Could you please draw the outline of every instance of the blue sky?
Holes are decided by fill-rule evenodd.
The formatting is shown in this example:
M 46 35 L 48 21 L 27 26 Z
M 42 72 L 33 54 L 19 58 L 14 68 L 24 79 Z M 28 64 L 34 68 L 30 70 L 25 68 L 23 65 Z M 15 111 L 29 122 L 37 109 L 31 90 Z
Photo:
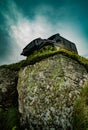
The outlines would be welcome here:
M 85 57 L 88 57 L 88 1 L 86 0 L 0 0 L 0 65 L 5 64 L 9 64 L 15 62 L 17 62 L 25 58 L 19 54 L 21 53 L 23 48 L 32 40 L 38 37 L 47 38 L 52 35 L 56 33 L 60 33 L 60 35 L 75 43 L 77 47 L 79 54 Z

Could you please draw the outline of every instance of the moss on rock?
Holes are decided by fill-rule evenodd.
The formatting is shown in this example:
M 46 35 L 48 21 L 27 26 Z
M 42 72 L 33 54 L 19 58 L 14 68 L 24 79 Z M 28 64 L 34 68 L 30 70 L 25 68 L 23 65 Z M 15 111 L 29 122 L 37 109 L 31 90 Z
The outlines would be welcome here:
M 12 64 L 8 65 L 4 65 L 0 66 L 0 68 L 4 68 L 2 67 L 7 68 L 8 68 L 12 70 L 19 71 L 20 69 L 21 68 L 26 66 L 29 65 L 33 64 L 42 60 L 49 57 L 54 56 L 52 55 L 62 54 L 73 59 L 77 61 L 84 66 L 85 66 L 85 67 L 87 70 L 88 72 L 88 59 L 87 59 L 83 57 L 78 55 L 77 53 L 69 51 L 65 49 L 59 48 L 59 50 L 54 46 L 46 46 L 42 48 L 38 51 L 36 51 L 28 57 L 27 58 L 26 60 L 23 60 L 17 63 Z
M 30 65 L 20 69 L 19 74 L 18 86 L 17 87 L 19 95 L 19 110 L 21 114 L 21 124 L 23 128 L 24 126 L 27 130 L 31 129 L 35 130 L 42 130 L 40 129 L 47 130 L 52 129 L 57 130 L 62 129 L 60 130 L 72 129 L 72 121 L 73 105 L 75 100 L 79 97 L 81 88 L 84 83 L 86 82 L 87 78 L 87 72 L 84 66 L 78 63 L 80 62 L 76 61 L 72 53 L 73 58 L 72 59 L 69 51 L 65 52 L 65 50 L 59 50 L 59 52 L 56 56 L 56 54 L 51 57 L 47 57 L 47 58 L 35 63 L 36 64 Z M 70 55 L 70 56 L 66 56 L 69 55 Z
M 87 78 L 88 66 L 88 59 L 82 57 L 73 52 L 68 51 L 64 49 L 61 49 L 61 47 L 58 51 L 55 46 L 45 46 L 45 47 L 41 49 L 38 51 L 36 51 L 25 60 L 23 60 L 17 63 L 8 65 L 4 65 L 0 67 L 1 70 L 4 70 L 4 73 L 8 70 L 8 74 L 3 78 L 1 80 L 1 84 L 2 86 L 2 80 L 3 79 L 7 82 L 3 84 L 6 85 L 6 88 L 1 86 L 1 88 L 4 92 L 8 90 L 9 90 L 10 86 L 12 87 L 11 90 L 13 90 L 13 84 L 11 84 L 16 82 L 15 88 L 16 87 L 17 83 L 17 79 L 12 80 L 12 77 L 15 77 L 16 74 L 18 79 L 18 73 L 20 69 L 19 81 L 18 86 L 18 90 L 20 97 L 20 102 L 25 106 L 20 106 L 20 110 L 22 110 L 24 116 L 24 113 L 23 108 L 28 113 L 27 118 L 25 114 L 25 120 L 23 116 L 24 124 L 27 125 L 27 130 L 30 125 L 30 129 L 34 128 L 39 130 L 40 129 L 41 130 L 41 126 L 43 125 L 46 127 L 43 129 L 59 129 L 63 127 L 64 130 L 66 126 L 68 130 L 71 126 L 72 121 L 71 116 L 73 108 L 72 106 L 73 104 L 73 100 L 80 95 L 80 91 L 81 87 Z M 88 128 L 88 86 L 84 88 L 80 98 L 78 99 L 74 108 L 74 130 L 87 130 Z M 0 129 L 13 130 L 18 129 L 18 124 L 19 120 L 17 108 L 13 107 L 12 108 L 10 103 L 15 102 L 15 98 L 17 101 L 17 96 L 12 95 L 10 96 L 14 98 L 13 99 L 11 97 L 11 102 L 6 106 L 9 106 L 7 110 L 4 111 L 1 107 L 0 110 L 0 121 L 2 125 L 0 125 Z M 14 94 L 15 89 L 10 94 Z M 12 74 L 12 71 L 14 75 L 10 75 Z M 5 101 L 8 102 L 3 100 L 5 105 Z M 3 71 L 2 71 L 1 75 L 2 75 Z M 7 84 L 9 83 L 9 87 Z M 3 97 L 5 98 L 7 95 Z M 29 118 L 28 116 L 30 116 L 30 120 Z

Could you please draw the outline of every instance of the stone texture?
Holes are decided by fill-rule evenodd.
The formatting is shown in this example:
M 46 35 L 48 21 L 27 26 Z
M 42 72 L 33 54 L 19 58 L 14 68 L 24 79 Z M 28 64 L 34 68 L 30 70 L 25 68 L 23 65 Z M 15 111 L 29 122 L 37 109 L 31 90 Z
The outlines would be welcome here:
M 19 111 L 21 114 L 21 118 L 20 120 L 22 128 L 26 130 L 72 130 L 72 122 L 73 122 L 72 118 L 73 108 L 75 100 L 79 97 L 81 89 L 83 86 L 88 80 L 88 74 L 85 68 L 76 61 L 69 58 L 60 54 L 53 56 L 29 66 L 22 68 L 19 72 L 19 76 L 17 88 L 19 97 L 18 99 L 19 103 Z
M 17 106 L 18 104 L 18 100 L 17 102 L 18 98 L 17 89 L 16 89 L 18 77 L 18 73 L 15 71 L 13 71 L 9 69 L 4 68 L 0 68 L 0 108 L 4 108 L 2 109 L 6 110 L 10 107 L 13 106 Z

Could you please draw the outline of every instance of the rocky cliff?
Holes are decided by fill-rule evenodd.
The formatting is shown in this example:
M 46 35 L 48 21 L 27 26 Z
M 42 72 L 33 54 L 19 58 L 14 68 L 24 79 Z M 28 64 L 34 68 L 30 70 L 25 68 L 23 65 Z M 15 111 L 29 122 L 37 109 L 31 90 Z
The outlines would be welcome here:
M 4 66 L 3 65 L 0 69 L 0 118 L 2 122 L 2 124 L 0 124 L 0 128 L 9 130 L 13 129 L 34 130 L 75 130 L 74 127 L 74 107 L 76 103 L 76 100 L 81 96 L 81 92 L 85 85 L 87 84 L 88 80 L 88 60 L 79 56 L 74 53 L 69 52 L 71 51 L 61 50 L 57 51 L 52 49 L 52 50 L 47 52 L 46 50 L 36 53 L 38 54 L 34 53 L 33 56 L 28 57 L 25 61 L 22 61 L 16 64 Z M 11 112 L 11 108 L 13 107 L 19 110 L 20 116 L 20 122 L 15 120 L 16 124 L 13 123 L 9 125 L 7 124 L 8 127 L 4 127 L 2 119 L 5 120 L 5 116 L 3 119 L 3 115 L 4 111 L 8 117 L 11 117 L 9 123 L 14 117 Z M 15 110 L 15 117 L 19 115 L 17 113 Z M 87 129 L 88 124 L 87 119 L 86 127 Z M 16 125 L 19 125 L 20 123 L 20 128 Z M 86 105 L 87 109 L 88 105 Z M 9 112 L 10 114 L 7 113 Z

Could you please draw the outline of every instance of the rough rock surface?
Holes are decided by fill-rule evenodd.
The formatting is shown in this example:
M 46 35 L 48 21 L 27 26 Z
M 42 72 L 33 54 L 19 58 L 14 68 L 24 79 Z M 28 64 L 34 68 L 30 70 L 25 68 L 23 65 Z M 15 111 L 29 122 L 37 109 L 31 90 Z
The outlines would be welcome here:
M 2 109 L 6 110 L 10 107 L 13 106 L 17 106 L 18 104 L 16 103 L 18 103 L 17 99 L 18 101 L 18 95 L 17 97 L 18 93 L 17 95 L 17 89 L 16 89 L 18 77 L 17 75 L 18 75 L 16 71 L 13 71 L 9 69 L 5 68 L 0 68 L 0 108 L 4 108 Z
M 17 87 L 19 96 L 18 100 L 19 102 L 19 110 L 21 114 L 21 120 L 20 118 L 21 126 L 26 130 L 72 130 L 72 125 L 73 121 L 72 116 L 74 103 L 76 98 L 79 97 L 81 89 L 88 79 L 88 74 L 85 68 L 76 61 L 63 55 L 59 54 L 56 55 L 41 61 L 34 64 L 35 65 L 30 65 L 21 69 L 19 73 L 19 78 Z

